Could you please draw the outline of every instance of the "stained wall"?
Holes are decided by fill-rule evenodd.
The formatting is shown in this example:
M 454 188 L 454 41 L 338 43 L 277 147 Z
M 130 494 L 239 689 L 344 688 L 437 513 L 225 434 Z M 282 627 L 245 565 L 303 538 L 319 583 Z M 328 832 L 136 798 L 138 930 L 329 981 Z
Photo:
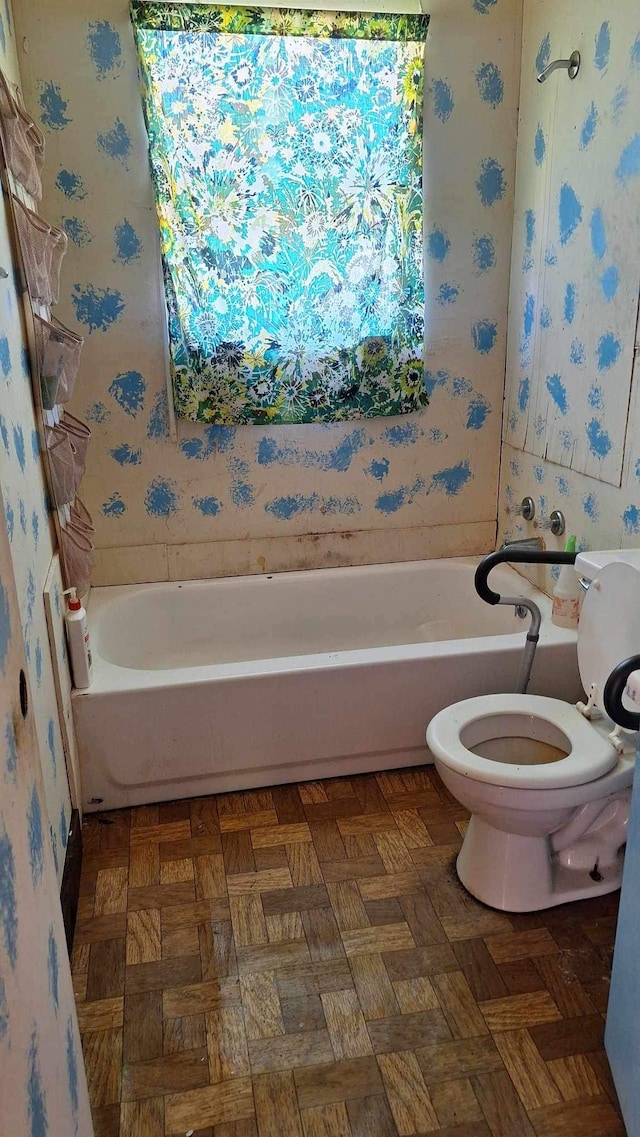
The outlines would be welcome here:
M 0 728 L 4 742 L 0 759 L 0 1133 L 29 1137 L 93 1137 L 85 1075 L 52 846 L 48 838 L 47 808 L 34 721 L 33 690 L 28 682 L 21 700 L 19 675 L 27 666 L 7 531 L 0 492 Z
M 26 44 L 21 63 L 28 104 L 43 126 L 48 143 L 44 209 L 71 237 L 59 316 L 86 337 L 85 357 L 71 409 L 92 426 L 94 437 L 83 494 L 95 517 L 99 551 L 96 581 L 111 583 L 461 554 L 488 550 L 494 544 L 506 331 L 520 53 L 520 0 L 434 0 L 427 52 L 427 98 L 425 132 L 425 257 L 428 294 L 428 383 L 432 402 L 425 412 L 397 419 L 351 424 L 229 428 L 178 424 L 177 439 L 170 436 L 165 388 L 164 314 L 159 279 L 156 227 L 132 35 L 125 0 L 49 0 L 21 0 L 18 29 Z
M 636 4 L 618 0 L 603 6 L 596 0 L 583 0 L 578 11 L 568 0 L 525 0 L 520 118 L 519 127 L 500 511 L 501 537 L 537 533 L 535 525 L 525 525 L 512 513 L 524 495 L 532 494 L 543 521 L 555 507 L 566 512 L 568 532 L 577 534 L 579 548 L 634 547 L 640 545 L 640 423 L 637 321 L 640 274 L 640 18 Z M 579 48 L 583 59 L 577 79 L 569 81 L 565 71 L 552 75 L 542 87 L 536 82 L 535 73 L 551 59 L 565 56 Z M 551 589 L 555 569 L 540 578 Z M 552 548 L 563 543 L 550 537 Z
M 71 811 L 71 800 L 63 741 L 59 719 L 43 592 L 55 545 L 35 418 L 26 334 L 6 199 L 4 195 L 0 204 L 0 265 L 7 275 L 0 277 L 0 483 L 4 497 L 4 508 L 18 595 L 46 801 L 46 828 L 51 842 L 59 880 L 62 875 Z M 0 67 L 11 82 L 19 82 L 14 22 L 8 2 L 0 12 Z M 54 618 L 62 620 L 62 603 L 58 592 Z

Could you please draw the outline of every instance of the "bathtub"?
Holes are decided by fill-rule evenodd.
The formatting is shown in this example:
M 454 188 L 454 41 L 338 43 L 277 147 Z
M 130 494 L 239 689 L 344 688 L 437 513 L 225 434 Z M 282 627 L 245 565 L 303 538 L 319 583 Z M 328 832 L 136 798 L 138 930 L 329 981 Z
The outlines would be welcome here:
M 477 559 L 465 558 L 318 570 L 189 582 L 93 588 L 89 597 L 89 622 L 94 664 L 93 683 L 87 692 L 74 692 L 73 705 L 80 754 L 85 810 L 110 808 L 431 762 L 425 746 L 425 727 L 432 716 L 444 706 L 469 696 L 513 690 L 528 624 L 508 608 L 486 606 L 474 592 L 473 577 Z M 533 596 L 543 611 L 543 630 L 529 690 L 572 700 L 580 697 L 575 634 L 550 623 L 550 600 L 506 565 L 492 572 L 490 585 L 503 593 Z

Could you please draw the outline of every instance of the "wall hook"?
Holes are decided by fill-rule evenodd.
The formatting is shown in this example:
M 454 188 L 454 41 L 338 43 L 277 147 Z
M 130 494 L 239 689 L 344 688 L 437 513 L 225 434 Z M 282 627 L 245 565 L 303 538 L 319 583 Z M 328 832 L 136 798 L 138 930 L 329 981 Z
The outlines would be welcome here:
M 561 69 L 566 69 L 571 80 L 575 78 L 579 72 L 581 61 L 580 51 L 574 50 L 568 59 L 559 59 L 551 62 L 537 76 L 537 81 L 541 83 L 545 82 L 549 75 L 556 70 Z

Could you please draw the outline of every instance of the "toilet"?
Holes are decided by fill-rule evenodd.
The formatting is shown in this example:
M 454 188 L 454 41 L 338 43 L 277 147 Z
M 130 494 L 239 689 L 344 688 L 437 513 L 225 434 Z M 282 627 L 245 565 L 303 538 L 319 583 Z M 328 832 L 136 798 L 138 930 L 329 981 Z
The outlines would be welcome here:
M 454 797 L 470 811 L 471 818 L 457 861 L 458 878 L 470 893 L 493 908 L 511 912 L 534 911 L 615 890 L 620 887 L 636 749 L 636 732 L 624 732 L 604 716 L 602 691 L 611 672 L 620 662 L 640 652 L 640 550 L 581 554 L 576 561 L 576 571 L 589 582 L 578 629 L 578 663 L 587 701 L 573 705 L 553 698 L 524 694 L 489 695 L 461 701 L 439 712 L 428 725 L 426 739 L 440 777 Z

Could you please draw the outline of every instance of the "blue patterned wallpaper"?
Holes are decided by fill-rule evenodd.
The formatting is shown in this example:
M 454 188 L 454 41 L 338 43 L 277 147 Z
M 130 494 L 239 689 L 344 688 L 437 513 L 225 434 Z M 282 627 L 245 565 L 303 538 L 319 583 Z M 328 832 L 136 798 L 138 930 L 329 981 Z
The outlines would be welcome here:
M 39 449 L 39 440 L 34 413 L 27 347 L 21 315 L 21 301 L 14 273 L 5 200 L 0 208 L 0 263 L 9 276 L 0 280 L 0 480 L 4 497 L 4 509 L 19 599 L 26 656 L 32 690 L 47 809 L 46 824 L 60 881 L 62 876 L 71 808 L 62 735 L 60 728 L 43 595 L 43 589 L 55 546 Z M 13 24 L 8 19 L 9 6 L 2 14 L 3 33 L 0 37 L 0 67 L 13 82 L 18 80 Z
M 620 4 L 606 10 L 597 0 L 582 0 L 579 22 L 569 0 L 525 0 L 521 99 L 517 169 L 501 501 L 501 535 L 536 532 L 535 524 L 523 524 L 512 512 L 524 495 L 532 494 L 543 519 L 556 507 L 566 512 L 568 533 L 577 533 L 579 547 L 604 548 L 640 545 L 640 418 L 637 353 L 633 370 L 640 276 L 640 139 L 638 113 L 640 102 L 640 15 L 632 4 Z M 550 60 L 577 48 L 582 54 L 581 72 L 572 83 L 562 71 L 553 75 L 540 87 L 534 75 Z M 544 577 L 548 589 L 554 585 L 552 569 Z
M 409 418 L 365 423 L 236 429 L 179 424 L 177 439 L 171 437 L 165 386 L 165 357 L 156 229 L 132 35 L 124 3 L 113 0 L 50 0 L 44 20 L 37 0 L 23 0 L 19 14 L 20 31 L 30 46 L 21 61 L 27 102 L 44 126 L 47 144 L 44 210 L 70 235 L 59 315 L 88 339 L 72 410 L 91 424 L 94 434 L 83 492 L 97 524 L 98 580 L 108 582 L 259 570 L 482 551 L 494 542 L 512 213 L 520 40 L 520 0 L 434 0 L 427 58 L 425 165 L 427 287 L 434 299 L 428 313 L 428 409 Z
M 0 719 L 4 743 L 0 765 L 0 1134 L 32 1137 L 89 1137 L 93 1135 L 77 1020 L 58 891 L 56 868 L 47 831 L 47 808 L 32 711 L 24 720 L 20 709 L 18 675 L 26 664 L 9 544 L 0 495 Z

